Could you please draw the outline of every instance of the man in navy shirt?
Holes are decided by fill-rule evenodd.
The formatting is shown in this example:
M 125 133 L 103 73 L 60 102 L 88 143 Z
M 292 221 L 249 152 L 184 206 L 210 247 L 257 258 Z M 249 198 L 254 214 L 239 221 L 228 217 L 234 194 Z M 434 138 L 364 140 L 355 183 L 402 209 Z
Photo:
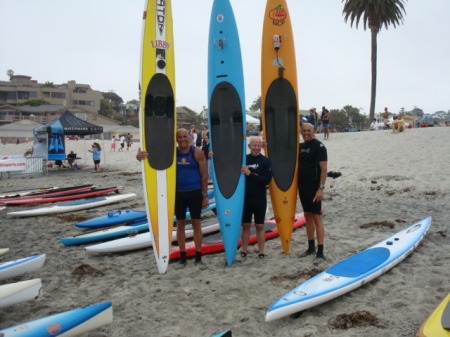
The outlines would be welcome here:
M 246 161 L 246 165 L 242 166 L 241 172 L 246 175 L 246 184 L 242 224 L 242 238 L 241 257 L 246 257 L 248 253 L 248 246 L 250 234 L 252 215 L 254 215 L 254 219 L 258 243 L 259 255 L 259 259 L 264 259 L 265 233 L 264 226 L 266 210 L 267 206 L 266 187 L 270 182 L 272 178 L 272 174 L 271 161 L 266 157 L 261 154 L 262 142 L 261 137 L 250 137 L 248 146 L 251 154 L 247 154 Z

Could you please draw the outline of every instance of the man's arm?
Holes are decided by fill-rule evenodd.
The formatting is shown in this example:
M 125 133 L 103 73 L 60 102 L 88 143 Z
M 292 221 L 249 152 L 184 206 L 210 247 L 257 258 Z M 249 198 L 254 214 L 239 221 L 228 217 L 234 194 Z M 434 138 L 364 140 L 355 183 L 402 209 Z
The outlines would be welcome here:
M 319 164 L 321 172 L 320 176 L 320 180 L 319 184 L 320 186 L 324 186 L 326 181 L 327 173 L 327 161 L 320 161 Z M 314 198 L 313 201 L 314 202 L 322 201 L 323 199 L 324 192 L 324 188 L 318 188 L 318 189 Z
M 199 171 L 201 179 L 201 183 L 202 189 L 203 198 L 202 207 L 205 208 L 208 206 L 208 202 L 207 189 L 208 189 L 207 182 L 208 177 L 207 174 L 207 161 L 204 152 L 200 149 L 196 148 L 195 151 L 196 159 L 198 163 Z

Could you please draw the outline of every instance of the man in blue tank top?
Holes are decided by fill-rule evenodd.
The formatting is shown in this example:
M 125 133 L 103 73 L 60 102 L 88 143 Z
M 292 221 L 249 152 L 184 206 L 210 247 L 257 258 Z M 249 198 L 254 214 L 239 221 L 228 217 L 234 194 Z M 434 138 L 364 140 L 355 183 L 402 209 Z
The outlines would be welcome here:
M 194 241 L 196 249 L 195 264 L 201 269 L 206 269 L 206 265 L 202 262 L 201 251 L 203 237 L 201 225 L 201 210 L 208 207 L 209 202 L 207 192 L 207 164 L 205 155 L 201 149 L 190 145 L 189 132 L 185 129 L 181 128 L 176 132 L 177 148 L 177 167 L 176 186 L 175 209 L 175 214 L 177 218 L 177 240 L 180 251 L 180 265 L 184 267 L 187 264 L 185 228 L 186 222 L 186 212 L 188 207 L 190 212 L 192 221 L 192 226 L 194 233 Z M 147 158 L 148 153 L 139 149 L 136 159 L 141 160 Z

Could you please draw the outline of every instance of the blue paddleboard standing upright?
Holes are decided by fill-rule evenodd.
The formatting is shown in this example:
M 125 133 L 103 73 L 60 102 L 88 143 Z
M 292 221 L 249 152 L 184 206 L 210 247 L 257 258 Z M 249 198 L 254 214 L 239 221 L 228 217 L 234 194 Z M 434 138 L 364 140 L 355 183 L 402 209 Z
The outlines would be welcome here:
M 245 165 L 246 151 L 245 131 L 246 127 L 243 71 L 239 37 L 233 11 L 229 0 L 214 0 L 211 14 L 208 53 L 208 94 L 210 141 L 211 150 L 214 154 L 212 161 L 216 207 L 224 244 L 227 264 L 231 265 L 235 260 L 241 227 L 245 186 L 245 177 L 241 172 L 241 166 Z

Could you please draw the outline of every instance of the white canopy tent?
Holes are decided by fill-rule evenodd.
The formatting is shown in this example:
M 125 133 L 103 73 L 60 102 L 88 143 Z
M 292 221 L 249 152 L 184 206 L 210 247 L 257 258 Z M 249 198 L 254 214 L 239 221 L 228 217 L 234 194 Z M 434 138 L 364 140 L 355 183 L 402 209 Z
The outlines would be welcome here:
M 251 116 L 247 114 L 246 115 L 246 123 L 253 124 L 260 124 L 260 120 L 257 118 Z

